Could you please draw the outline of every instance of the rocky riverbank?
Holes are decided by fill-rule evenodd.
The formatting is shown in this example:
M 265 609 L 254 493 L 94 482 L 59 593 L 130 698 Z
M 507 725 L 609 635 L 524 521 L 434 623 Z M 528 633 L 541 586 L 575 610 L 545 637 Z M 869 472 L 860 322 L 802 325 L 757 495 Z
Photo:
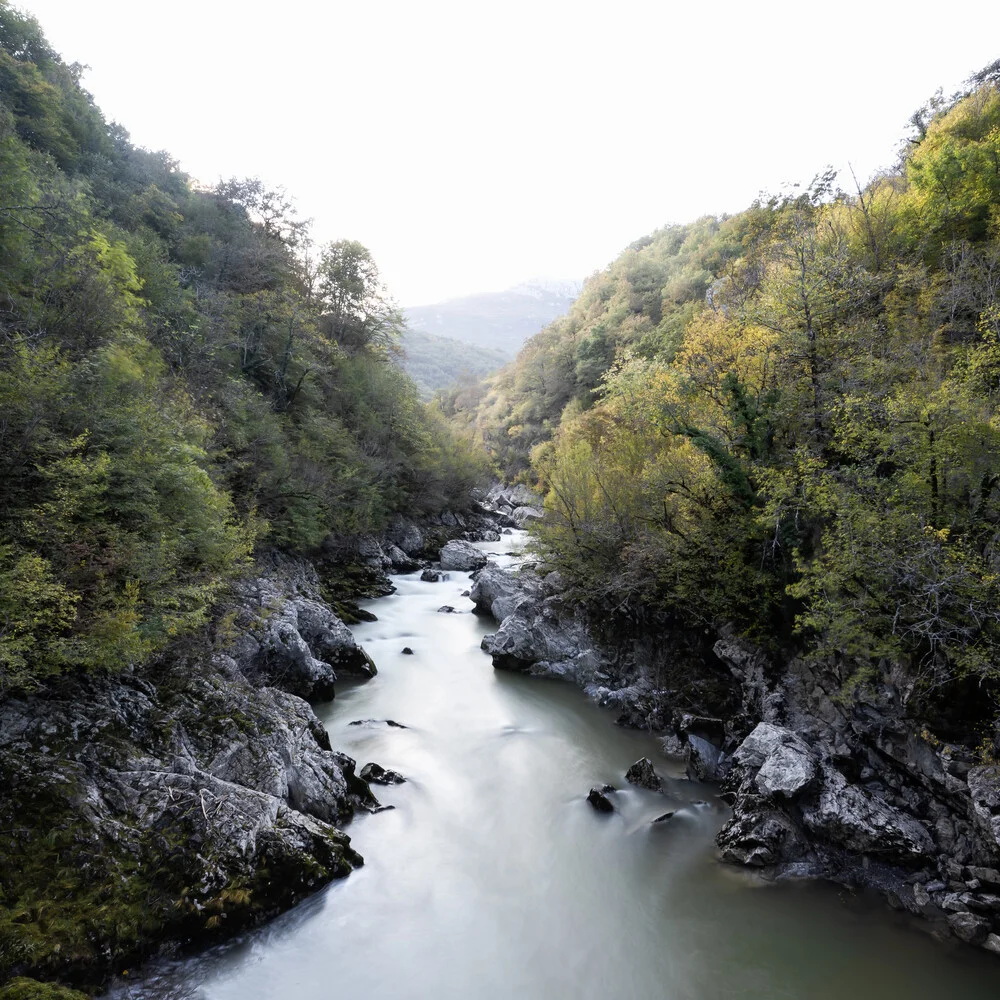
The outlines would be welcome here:
M 253 572 L 236 583 L 212 630 L 179 642 L 157 662 L 118 675 L 66 678 L 28 696 L 8 696 L 0 702 L 0 924 L 0 978 L 31 976 L 96 989 L 135 964 L 165 951 L 218 939 L 274 915 L 364 862 L 340 828 L 359 810 L 381 809 L 368 783 L 394 774 L 369 761 L 364 768 L 334 748 L 309 704 L 333 698 L 339 676 L 372 677 L 377 668 L 343 622 L 359 615 L 356 599 L 392 590 L 387 571 L 408 571 L 467 554 L 468 540 L 499 539 L 501 530 L 518 522 L 497 505 L 514 510 L 507 492 L 480 493 L 470 513 L 445 512 L 419 523 L 397 516 L 383 535 L 330 540 L 311 562 L 278 552 L 259 553 Z
M 563 601 L 558 573 L 541 574 L 529 567 L 516 574 L 490 565 L 478 573 L 471 595 L 479 611 L 494 616 L 500 628 L 482 641 L 495 667 L 572 680 L 600 703 L 618 709 L 620 723 L 662 733 L 665 751 L 684 756 L 690 777 L 721 783 L 723 799 L 732 806 L 732 816 L 717 837 L 721 860 L 750 868 L 765 879 L 818 878 L 881 891 L 890 904 L 929 921 L 936 932 L 1000 954 L 1000 766 L 979 760 L 964 747 L 942 743 L 908 719 L 902 694 L 889 680 L 844 695 L 847 680 L 836 667 L 797 660 L 778 664 L 742 638 L 719 636 L 709 652 L 682 663 L 683 680 L 664 666 L 671 652 L 652 635 L 635 634 L 624 650 L 603 645 L 579 608 Z

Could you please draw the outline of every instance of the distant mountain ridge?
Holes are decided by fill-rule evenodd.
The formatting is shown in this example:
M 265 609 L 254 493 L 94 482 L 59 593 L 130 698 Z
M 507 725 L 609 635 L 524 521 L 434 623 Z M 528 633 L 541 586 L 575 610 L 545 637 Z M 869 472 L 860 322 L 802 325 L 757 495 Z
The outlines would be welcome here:
M 472 294 L 429 305 L 406 307 L 404 311 L 409 329 L 437 337 L 444 337 L 480 347 L 494 349 L 512 359 L 526 340 L 541 330 L 557 317 L 566 313 L 582 289 L 582 282 L 573 280 L 530 279 L 525 282 L 500 292 Z

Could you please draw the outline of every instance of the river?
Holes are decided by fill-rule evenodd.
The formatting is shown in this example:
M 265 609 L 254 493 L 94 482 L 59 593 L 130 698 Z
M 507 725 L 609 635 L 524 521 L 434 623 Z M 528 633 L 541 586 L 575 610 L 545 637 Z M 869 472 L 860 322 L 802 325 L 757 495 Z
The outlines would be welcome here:
M 877 900 L 816 884 L 763 886 L 713 858 L 713 837 L 727 815 L 709 787 L 684 780 L 680 762 L 660 755 L 655 737 L 615 727 L 613 718 L 568 684 L 494 671 L 479 639 L 495 625 L 471 613 L 468 574 L 452 573 L 447 581 L 424 584 L 415 573 L 394 578 L 396 594 L 366 604 L 380 619 L 353 629 L 380 669 L 370 682 L 339 688 L 337 700 L 317 710 L 336 748 L 403 773 L 407 783 L 374 790 L 393 809 L 355 820 L 348 830 L 367 864 L 280 918 L 236 942 L 155 971 L 146 981 L 114 996 L 210 1000 L 424 1000 L 562 1000 L 782 1000 L 992 999 L 1000 995 L 1000 962 L 990 956 L 937 941 Z M 667 787 L 664 795 L 627 786 L 622 777 L 628 765 L 645 754 L 653 760 Z M 606 782 L 617 786 L 614 815 L 597 814 L 584 799 L 591 786 Z M 480 547 L 502 564 L 510 562 L 511 536 Z M 670 809 L 680 810 L 668 824 L 650 822 Z

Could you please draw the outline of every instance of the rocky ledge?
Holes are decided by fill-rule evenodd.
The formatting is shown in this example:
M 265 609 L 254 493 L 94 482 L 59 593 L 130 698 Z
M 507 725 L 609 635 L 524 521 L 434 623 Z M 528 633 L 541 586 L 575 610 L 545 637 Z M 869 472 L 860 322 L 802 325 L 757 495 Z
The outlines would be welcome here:
M 278 912 L 362 862 L 339 827 L 359 809 L 376 811 L 380 806 L 351 758 L 332 749 L 329 738 L 306 699 L 331 697 L 338 670 L 370 675 L 375 666 L 319 595 L 315 570 L 302 562 L 274 555 L 262 560 L 255 575 L 236 587 L 241 637 L 211 655 L 211 642 L 189 640 L 155 665 L 117 676 L 76 678 L 30 696 L 0 702 L 0 842 L 0 978 L 26 973 L 94 988 L 120 970 L 167 947 L 226 935 Z
M 889 680 L 844 698 L 845 678 L 835 666 L 805 662 L 773 663 L 755 646 L 734 636 L 722 636 L 705 659 L 685 664 L 686 687 L 663 685 L 663 647 L 638 634 L 627 651 L 602 648 L 577 610 L 563 602 L 558 574 L 540 576 L 530 567 L 515 573 L 490 565 L 477 573 L 471 595 L 479 611 L 499 621 L 498 631 L 482 640 L 496 667 L 573 680 L 595 700 L 619 710 L 619 723 L 661 732 L 666 752 L 685 756 L 689 777 L 722 784 L 722 797 L 733 809 L 718 838 L 721 860 L 751 869 L 765 879 L 820 878 L 881 891 L 891 905 L 931 921 L 936 932 L 1000 953 L 1000 764 L 977 762 L 965 748 L 939 742 L 908 719 L 901 694 Z M 691 712 L 692 706 L 724 712 L 722 717 Z
M 490 564 L 474 575 L 474 584 L 470 595 L 478 613 L 491 615 L 501 623 L 497 633 L 483 637 L 482 648 L 491 655 L 495 667 L 529 673 L 533 675 L 565 678 L 584 685 L 592 682 L 599 673 L 602 660 L 583 620 L 560 600 L 561 579 L 554 573 L 540 579 L 530 567 L 515 573 Z

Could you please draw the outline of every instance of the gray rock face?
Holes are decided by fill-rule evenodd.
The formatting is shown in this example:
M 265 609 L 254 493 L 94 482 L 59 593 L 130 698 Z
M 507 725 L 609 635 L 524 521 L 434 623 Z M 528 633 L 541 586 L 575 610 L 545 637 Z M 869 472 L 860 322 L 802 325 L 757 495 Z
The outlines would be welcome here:
M 46 832 L 61 838 L 52 870 L 80 865 L 113 906 L 139 872 L 156 874 L 144 890 L 145 905 L 164 939 L 211 935 L 207 916 L 224 908 L 228 919 L 218 932 L 237 930 L 290 905 L 331 879 L 348 874 L 361 860 L 338 827 L 359 808 L 378 808 L 367 785 L 356 776 L 351 758 L 331 751 L 328 735 L 305 700 L 281 690 L 249 682 L 232 656 L 175 659 L 143 674 L 132 672 L 113 678 L 69 680 L 44 698 L 10 699 L 0 703 L 0 828 L 9 830 L 37 815 L 37 790 L 47 789 Z M 94 964 L 114 963 L 119 949 L 151 949 L 143 928 L 124 930 L 111 941 L 100 939 L 102 925 L 95 923 Z M 39 835 L 24 845 L 36 863 L 47 848 Z M 22 869 L 15 842 L 4 845 L 5 862 Z M 225 896 L 232 886 L 246 888 L 245 898 Z
M 416 556 L 423 553 L 425 546 L 424 534 L 420 527 L 413 522 L 397 514 L 391 522 L 389 528 L 385 534 L 386 540 L 391 544 L 396 546 L 409 556 Z
M 441 567 L 445 570 L 466 571 L 476 570 L 485 566 L 488 561 L 487 557 L 471 543 L 463 540 L 453 540 L 446 543 L 439 555 Z
M 759 723 L 734 754 L 733 782 L 738 787 L 733 816 L 718 837 L 726 856 L 742 863 L 775 864 L 783 860 L 800 860 L 806 843 L 817 843 L 866 854 L 913 870 L 933 853 L 933 842 L 925 826 L 913 816 L 887 802 L 877 792 L 849 783 L 843 774 L 829 763 L 821 763 L 818 756 L 796 732 L 768 723 Z
M 976 817 L 982 827 L 997 845 L 1000 845 L 1000 765 L 989 765 L 971 768 L 967 775 L 967 781 Z
M 515 612 L 519 603 L 525 600 L 539 601 L 543 599 L 543 585 L 534 575 L 520 576 L 514 572 L 500 567 L 493 563 L 489 563 L 476 574 L 470 597 L 479 612 L 492 615 L 499 623 Z
M 815 758 L 807 746 L 794 732 L 766 723 L 760 723 L 735 752 L 734 758 L 737 763 L 749 768 L 757 768 L 755 783 L 758 791 L 764 796 L 793 798 L 813 783 L 817 772 Z
M 334 685 L 338 671 L 364 677 L 374 676 L 376 667 L 367 654 L 355 641 L 349 629 L 318 596 L 319 589 L 314 570 L 306 563 L 285 558 L 261 571 L 268 573 L 239 583 L 234 589 L 243 606 L 243 632 L 231 651 L 244 675 L 262 685 L 278 686 L 301 697 L 314 700 L 328 700 L 334 696 Z
M 648 758 L 644 757 L 631 765 L 626 772 L 625 779 L 630 783 L 649 790 L 658 792 L 662 791 L 662 782 L 656 773 L 652 763 Z
M 720 776 L 721 753 L 720 748 L 702 737 L 689 732 L 686 737 L 686 772 L 689 778 L 702 781 L 716 781 Z
M 484 637 L 481 647 L 492 656 L 494 667 L 571 680 L 583 686 L 590 683 L 601 666 L 602 660 L 581 619 L 566 609 L 538 576 L 524 568 L 517 574 L 488 565 L 476 575 L 471 597 L 479 611 L 490 613 L 502 623 L 495 634 Z
M 367 782 L 385 785 L 404 783 L 406 779 L 396 771 L 387 769 L 376 763 L 372 762 L 365 765 L 360 772 L 360 777 Z
M 412 558 L 404 551 L 399 547 L 395 545 L 390 545 L 386 551 L 392 565 L 393 571 L 401 573 L 412 572 L 420 568 L 421 564 L 418 560 Z
M 543 518 L 544 514 L 543 510 L 537 507 L 531 506 L 521 506 L 514 509 L 510 515 L 511 518 L 519 528 L 524 528 L 531 520 L 539 520 Z

